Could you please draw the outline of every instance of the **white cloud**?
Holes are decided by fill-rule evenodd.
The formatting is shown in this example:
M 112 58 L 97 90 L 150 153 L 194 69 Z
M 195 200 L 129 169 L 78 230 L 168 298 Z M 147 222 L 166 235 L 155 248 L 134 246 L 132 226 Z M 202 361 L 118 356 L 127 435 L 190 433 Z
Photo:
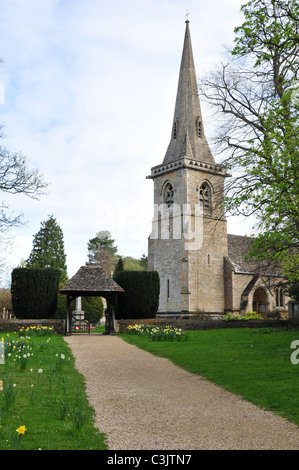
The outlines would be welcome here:
M 34 167 L 39 168 L 51 185 L 50 194 L 39 201 L 32 201 L 24 197 L 3 195 L 13 209 L 23 212 L 28 225 L 13 231 L 15 250 L 10 261 L 14 264 L 27 257 L 32 247 L 32 236 L 40 229 L 40 223 L 53 213 L 64 233 L 69 275 L 73 275 L 79 267 L 87 261 L 87 242 L 100 229 L 110 230 L 122 255 L 140 256 L 146 253 L 152 215 L 152 182 L 145 179 L 151 167 L 162 162 L 169 141 L 184 33 L 186 6 L 181 0 L 38 0 L 1 0 L 1 55 L 6 62 L 0 67 L 0 80 L 5 84 L 5 103 L 0 105 L 1 119 L 5 124 L 6 139 L 0 142 L 12 151 L 23 151 Z M 234 26 L 240 23 L 239 14 L 241 0 L 201 2 L 189 0 L 191 33 L 197 73 L 201 74 L 219 60 L 223 43 L 232 43 Z

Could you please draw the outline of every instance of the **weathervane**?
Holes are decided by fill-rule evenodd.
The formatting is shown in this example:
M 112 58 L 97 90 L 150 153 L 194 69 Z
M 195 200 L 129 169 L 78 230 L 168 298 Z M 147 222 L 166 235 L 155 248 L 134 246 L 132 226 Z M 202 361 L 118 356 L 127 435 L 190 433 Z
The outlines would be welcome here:
M 187 12 L 185 16 L 186 17 L 187 17 L 186 23 L 189 22 L 189 16 L 190 14 L 187 8 L 186 12 Z

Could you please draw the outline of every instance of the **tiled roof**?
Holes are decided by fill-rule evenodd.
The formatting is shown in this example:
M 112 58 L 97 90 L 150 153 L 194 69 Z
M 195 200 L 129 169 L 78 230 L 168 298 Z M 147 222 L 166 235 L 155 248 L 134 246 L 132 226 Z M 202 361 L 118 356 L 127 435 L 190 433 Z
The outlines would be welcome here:
M 269 261 L 258 262 L 246 257 L 254 241 L 254 238 L 244 236 L 234 235 L 228 234 L 228 257 L 231 264 L 233 268 L 236 273 L 260 274 L 269 275 L 280 275 L 279 267 L 271 265 Z
M 67 282 L 64 285 L 59 291 L 63 294 L 72 294 L 78 293 L 94 295 L 97 293 L 100 295 L 102 293 L 110 293 L 124 292 L 123 290 L 111 277 L 107 276 L 103 269 L 98 265 L 90 265 L 86 266 L 82 266 L 72 278 Z

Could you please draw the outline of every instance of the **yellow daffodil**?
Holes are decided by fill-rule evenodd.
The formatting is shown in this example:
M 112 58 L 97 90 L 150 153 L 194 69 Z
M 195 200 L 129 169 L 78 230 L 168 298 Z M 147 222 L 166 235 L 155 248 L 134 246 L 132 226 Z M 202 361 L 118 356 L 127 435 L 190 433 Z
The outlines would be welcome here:
M 16 429 L 16 432 L 18 432 L 18 434 L 24 434 L 27 429 L 26 430 L 25 425 L 23 425 Z

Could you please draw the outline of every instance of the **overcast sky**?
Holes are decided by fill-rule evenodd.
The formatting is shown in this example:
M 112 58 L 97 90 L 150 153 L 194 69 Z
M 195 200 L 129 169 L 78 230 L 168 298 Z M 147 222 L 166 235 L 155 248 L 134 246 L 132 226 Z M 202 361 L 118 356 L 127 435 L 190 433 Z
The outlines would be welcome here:
M 0 56 L 5 60 L 0 69 L 0 121 L 5 124 L 5 137 L 0 143 L 12 152 L 20 151 L 27 156 L 31 167 L 39 169 L 49 183 L 49 194 L 36 202 L 24 196 L 10 196 L 4 193 L 0 196 L 16 213 L 22 212 L 27 225 L 10 232 L 13 248 L 7 255 L 8 266 L 12 268 L 30 255 L 33 237 L 52 213 L 63 231 L 69 277 L 87 262 L 87 242 L 100 230 L 110 230 L 120 255 L 139 258 L 143 253 L 147 255 L 147 239 L 151 231 L 151 221 L 153 213 L 153 181 L 146 179 L 152 166 L 162 163 L 170 138 L 177 85 L 185 29 L 186 9 L 190 12 L 190 27 L 196 70 L 199 77 L 224 58 L 224 45 L 231 45 L 234 37 L 233 28 L 243 22 L 239 7 L 246 2 L 239 0 L 187 0 L 26 0 L 0 0 L 1 11 L 0 32 Z M 248 233 L 248 225 L 229 219 L 228 228 L 230 233 L 241 234 Z M 209 135 L 207 122 L 205 132 Z

